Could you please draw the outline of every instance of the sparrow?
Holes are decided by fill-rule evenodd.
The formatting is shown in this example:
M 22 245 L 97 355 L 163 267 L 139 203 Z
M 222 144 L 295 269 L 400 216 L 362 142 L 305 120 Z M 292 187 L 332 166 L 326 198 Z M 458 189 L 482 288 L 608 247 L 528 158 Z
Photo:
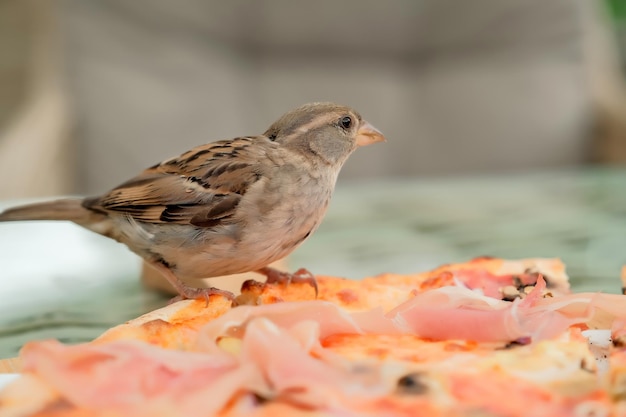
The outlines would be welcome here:
M 233 299 L 232 293 L 215 288 L 196 288 L 186 283 L 193 280 L 253 271 L 265 275 L 268 282 L 289 282 L 294 279 L 315 280 L 304 268 L 291 275 L 268 267 L 272 262 L 284 258 L 306 240 L 318 227 L 327 210 L 341 168 L 356 148 L 385 140 L 384 136 L 350 107 L 329 103 L 310 103 L 284 114 L 261 135 L 240 137 L 208 143 L 152 166 L 101 196 L 85 198 L 68 198 L 11 208 L 0 214 L 0 221 L 45 220 L 67 220 L 124 244 L 162 274 L 180 294 L 178 299 L 208 298 L 214 294 Z

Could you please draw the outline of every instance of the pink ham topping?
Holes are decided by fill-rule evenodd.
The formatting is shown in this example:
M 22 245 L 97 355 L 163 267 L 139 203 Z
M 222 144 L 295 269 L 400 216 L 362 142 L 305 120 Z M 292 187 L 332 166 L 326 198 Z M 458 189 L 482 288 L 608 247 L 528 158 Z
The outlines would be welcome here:
M 521 286 L 530 286 L 535 285 L 539 277 L 539 274 L 533 273 L 529 273 L 517 275 L 496 275 L 484 270 L 477 270 L 461 269 L 453 272 L 453 277 L 461 282 L 471 289 L 476 290 L 481 290 L 486 296 L 502 299 L 502 288 L 508 286 L 518 287 Z
M 241 349 L 238 354 L 229 354 L 218 347 L 215 340 L 205 345 L 203 351 L 182 351 L 168 350 L 135 341 L 116 341 L 98 345 L 65 346 L 55 341 L 29 343 L 23 350 L 24 371 L 35 375 L 57 391 L 61 397 L 70 403 L 95 412 L 101 409 L 113 410 L 123 415 L 141 416 L 178 415 L 191 417 L 213 415 L 233 405 L 239 408 L 254 407 L 260 398 L 274 399 L 305 408 L 321 408 L 341 413 L 356 409 L 366 402 L 388 395 L 394 386 L 386 383 L 378 367 L 368 364 L 356 364 L 324 350 L 319 343 L 322 326 L 314 320 L 306 320 L 289 323 L 282 327 L 265 317 L 250 317 L 242 334 Z M 340 324 L 349 315 L 337 315 Z
M 163 405 L 152 400 L 156 398 L 180 398 L 191 399 L 201 390 L 207 395 L 212 385 L 238 370 L 237 359 L 225 353 L 210 356 L 199 353 L 169 350 L 134 341 L 117 341 L 100 345 L 86 345 L 67 346 L 55 341 L 45 341 L 27 344 L 22 353 L 24 371 L 35 374 L 52 386 L 70 403 L 88 409 L 96 410 L 108 407 L 129 415 L 149 415 L 157 411 Z M 218 407 L 223 405 L 224 397 L 232 395 L 233 387 L 219 386 L 222 393 L 230 388 L 231 392 L 215 400 Z M 238 381 L 234 389 L 239 389 L 242 381 Z M 185 403 L 180 403 L 181 409 L 185 409 Z
M 442 340 L 462 339 L 483 342 L 505 342 L 529 337 L 534 341 L 555 337 L 574 324 L 586 324 L 593 328 L 609 328 L 615 318 L 626 318 L 626 298 L 621 295 L 590 293 L 571 294 L 557 297 L 542 297 L 547 284 L 540 275 L 533 289 L 522 299 L 517 299 L 511 302 L 488 296 L 460 285 L 443 287 L 419 293 L 386 314 L 380 309 L 350 313 L 331 303 L 323 301 L 311 301 L 292 303 L 282 303 L 260 306 L 241 306 L 218 318 L 204 328 L 199 340 L 204 349 L 209 349 L 214 340 L 222 336 L 231 336 L 244 331 L 249 320 L 256 317 L 266 317 L 281 327 L 289 328 L 302 321 L 313 321 L 319 324 L 319 338 L 323 339 L 331 335 L 343 333 L 352 334 L 388 334 L 411 333 L 421 337 Z
M 560 334 L 570 326 L 585 319 L 585 314 L 569 317 L 562 314 L 556 309 L 536 306 L 546 285 L 544 279 L 540 277 L 535 287 L 524 300 L 517 299 L 512 302 L 498 300 L 460 286 L 442 288 L 421 293 L 389 312 L 387 316 L 393 319 L 401 328 L 425 338 L 440 340 L 459 339 L 487 342 L 510 341 L 530 337 L 533 341 L 553 337 Z
M 133 341 L 119 341 L 98 345 L 65 346 L 57 342 L 30 343 L 23 351 L 25 371 L 34 374 L 55 388 L 68 402 L 90 409 L 107 406 L 135 416 L 167 414 L 193 416 L 210 415 L 230 406 L 253 407 L 258 398 L 278 399 L 301 407 L 342 411 L 349 410 L 390 394 L 394 388 L 376 366 L 353 363 L 323 348 L 320 341 L 333 334 L 389 334 L 412 333 L 425 338 L 504 342 L 530 337 L 534 341 L 557 336 L 574 324 L 610 325 L 616 319 L 626 319 L 624 296 L 586 293 L 543 298 L 546 282 L 539 278 L 534 289 L 523 299 L 507 302 L 461 286 L 444 287 L 419 293 L 386 314 L 381 309 L 352 313 L 326 301 L 289 302 L 258 306 L 242 306 L 232 309 L 203 328 L 199 334 L 195 352 L 171 351 Z M 223 336 L 241 339 L 241 348 L 238 354 L 227 353 L 217 345 Z

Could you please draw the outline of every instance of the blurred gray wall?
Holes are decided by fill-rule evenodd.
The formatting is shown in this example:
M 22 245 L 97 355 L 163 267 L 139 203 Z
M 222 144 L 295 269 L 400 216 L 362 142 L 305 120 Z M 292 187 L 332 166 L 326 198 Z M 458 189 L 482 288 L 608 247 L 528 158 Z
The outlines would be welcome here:
M 56 10 L 54 2 L 36 0 L 0 1 L 0 198 L 17 198 L 68 193 L 76 190 L 74 179 L 77 175 L 71 133 L 71 118 L 60 65 L 60 37 L 54 14 Z
M 584 49 L 586 30 L 584 12 L 574 0 L 476 0 L 469 2 L 450 0 L 321 0 L 313 2 L 282 0 L 233 1 L 203 0 L 57 0 L 51 13 L 58 25 L 47 35 L 58 40 L 58 55 L 63 59 L 55 69 L 63 78 L 65 117 L 72 129 L 76 181 L 69 189 L 83 193 L 101 193 L 151 164 L 205 142 L 241 135 L 261 133 L 275 118 L 288 109 L 310 101 L 331 100 L 353 106 L 387 135 L 389 142 L 357 151 L 345 167 L 341 179 L 364 179 L 383 176 L 425 176 L 540 169 L 588 163 L 595 117 Z M 42 1 L 26 0 L 34 5 Z

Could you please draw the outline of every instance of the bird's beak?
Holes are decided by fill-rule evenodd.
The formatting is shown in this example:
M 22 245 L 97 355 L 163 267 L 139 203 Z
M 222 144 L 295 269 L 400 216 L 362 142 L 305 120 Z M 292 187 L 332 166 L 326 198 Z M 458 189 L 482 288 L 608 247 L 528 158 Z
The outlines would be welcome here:
M 356 141 L 357 146 L 366 146 L 374 143 L 381 142 L 386 140 L 382 133 L 368 122 L 364 121 L 357 132 Z

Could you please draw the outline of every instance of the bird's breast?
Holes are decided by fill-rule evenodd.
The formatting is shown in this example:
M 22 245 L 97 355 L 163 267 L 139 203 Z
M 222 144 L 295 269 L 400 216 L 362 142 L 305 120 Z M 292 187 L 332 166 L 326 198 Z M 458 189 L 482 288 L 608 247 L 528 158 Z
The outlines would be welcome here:
M 317 230 L 325 214 L 334 188 L 333 178 L 316 178 L 302 174 L 297 176 L 276 179 L 264 178 L 249 188 L 237 207 L 235 216 L 227 227 L 198 231 L 198 238 L 194 239 L 194 243 L 180 247 L 180 254 L 176 269 L 180 275 L 192 278 L 198 278 L 231 274 L 256 270 L 287 256 Z
M 245 226 L 241 228 L 238 247 L 248 249 L 264 261 L 274 261 L 287 255 L 298 246 L 315 231 L 321 222 L 327 210 L 334 187 L 335 182 L 333 178 L 324 177 L 302 174 L 289 181 L 268 181 L 244 196 L 241 213 Z

